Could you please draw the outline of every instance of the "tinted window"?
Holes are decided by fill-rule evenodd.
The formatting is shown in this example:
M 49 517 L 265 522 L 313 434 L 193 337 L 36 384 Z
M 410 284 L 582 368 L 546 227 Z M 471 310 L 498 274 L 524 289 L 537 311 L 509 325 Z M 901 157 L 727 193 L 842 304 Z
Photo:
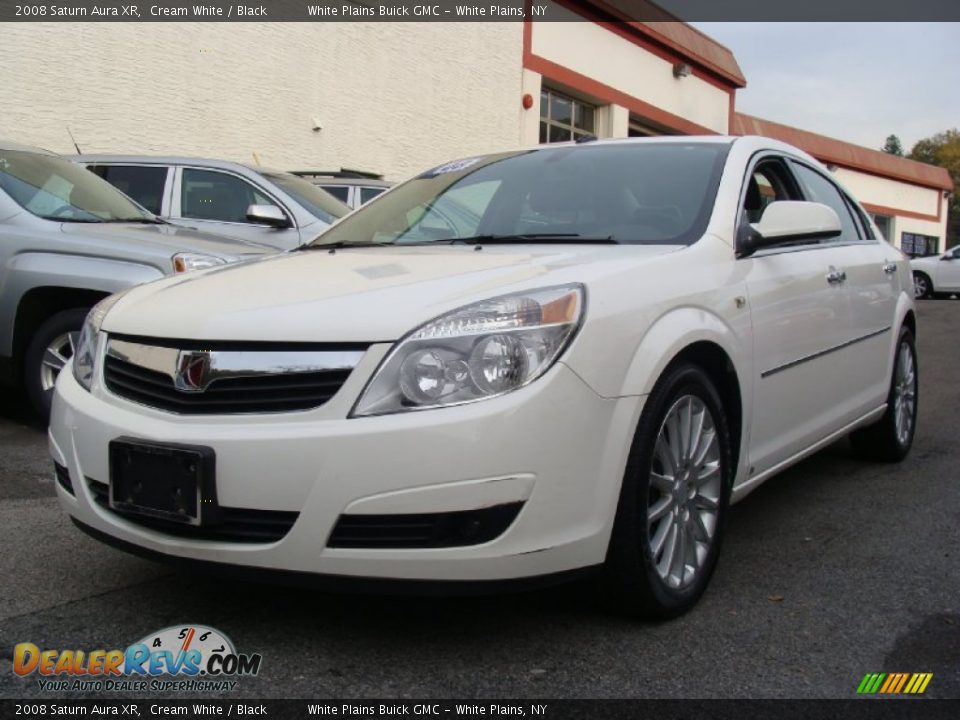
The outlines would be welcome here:
M 243 223 L 247 222 L 246 215 L 247 208 L 253 204 L 274 204 L 273 201 L 258 191 L 249 183 L 235 176 L 219 172 L 186 168 L 182 174 L 181 203 L 181 216 L 185 218 Z
M 754 223 L 759 222 L 767 206 L 776 201 L 796 200 L 801 198 L 782 161 L 778 159 L 768 159 L 760 162 L 754 169 L 748 181 L 743 206 L 743 213 L 747 222 Z
M 126 166 L 90 166 L 89 169 L 154 214 L 161 214 L 163 194 L 168 171 L 166 167 Z
M 849 241 L 858 239 L 859 235 L 848 207 L 836 186 L 822 175 L 806 166 L 794 163 L 793 167 L 800 181 L 804 186 L 808 200 L 824 204 L 832 208 L 838 214 L 843 232 L 840 237 L 824 241 L 829 242 Z
M 38 153 L 0 149 L 0 188 L 11 196 L 13 200 L 32 214 L 49 219 L 72 222 L 89 222 L 127 220 L 143 220 L 149 217 L 133 203 L 109 184 L 91 173 L 85 168 L 57 157 Z
M 348 203 L 349 199 L 349 186 L 341 185 L 335 185 L 331 186 L 319 186 L 325 191 L 344 203 Z
M 276 184 L 289 194 L 314 216 L 329 224 L 349 213 L 352 209 L 321 188 L 297 176 L 287 173 L 263 173 L 264 177 Z
M 853 210 L 854 214 L 859 221 L 859 225 L 863 232 L 863 236 L 868 239 L 876 239 L 873 228 L 866 215 L 857 203 L 856 204 L 851 197 L 844 195 L 849 207 Z
M 641 244 L 690 244 L 700 238 L 708 222 L 729 144 L 688 142 L 680 143 L 651 142 L 639 144 L 598 143 L 578 146 L 519 151 L 450 162 L 426 172 L 396 188 L 375 203 L 363 207 L 322 236 L 320 242 L 385 243 L 448 241 L 477 235 L 558 234 Z
M 360 190 L 360 196 L 361 204 L 365 203 L 383 193 L 386 188 L 378 187 L 362 187 Z

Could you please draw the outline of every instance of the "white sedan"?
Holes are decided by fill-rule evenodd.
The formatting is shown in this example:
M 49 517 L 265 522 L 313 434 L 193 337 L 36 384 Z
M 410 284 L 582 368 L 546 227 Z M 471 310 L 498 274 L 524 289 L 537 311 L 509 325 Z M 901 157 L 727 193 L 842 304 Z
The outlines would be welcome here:
M 855 200 L 813 158 L 790 146 L 766 139 L 683 137 L 545 146 L 459 160 L 426 171 L 343 220 L 307 247 L 285 255 L 163 280 L 110 297 L 90 312 L 72 368 L 58 382 L 49 437 L 61 502 L 78 527 L 105 542 L 156 558 L 342 586 L 385 579 L 419 587 L 546 583 L 590 572 L 608 601 L 637 614 L 663 618 L 679 614 L 696 603 L 714 572 L 729 506 L 781 470 L 848 433 L 859 455 L 899 462 L 911 448 L 917 415 L 916 324 L 910 266 L 881 236 Z
M 944 254 L 926 257 L 913 258 L 910 262 L 914 280 L 915 294 L 917 298 L 932 298 L 939 294 L 960 293 L 960 245 L 947 250 Z

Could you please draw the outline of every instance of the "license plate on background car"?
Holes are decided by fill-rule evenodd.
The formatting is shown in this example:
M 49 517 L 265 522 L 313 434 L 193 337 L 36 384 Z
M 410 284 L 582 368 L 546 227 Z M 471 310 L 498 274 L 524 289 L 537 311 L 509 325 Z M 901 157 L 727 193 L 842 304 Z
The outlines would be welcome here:
M 208 447 L 161 444 L 123 438 L 111 441 L 109 447 L 110 506 L 119 511 L 139 514 L 179 523 L 197 525 L 216 512 L 214 473 L 214 451 Z

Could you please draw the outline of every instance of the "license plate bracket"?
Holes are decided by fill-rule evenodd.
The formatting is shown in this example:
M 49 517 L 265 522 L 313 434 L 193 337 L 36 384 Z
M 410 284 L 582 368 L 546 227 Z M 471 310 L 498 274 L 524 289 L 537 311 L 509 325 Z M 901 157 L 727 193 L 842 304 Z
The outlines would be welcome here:
M 197 526 L 216 522 L 218 514 L 215 480 L 215 453 L 211 447 L 154 442 L 124 437 L 109 442 L 110 507 L 120 512 L 137 514 L 176 523 Z

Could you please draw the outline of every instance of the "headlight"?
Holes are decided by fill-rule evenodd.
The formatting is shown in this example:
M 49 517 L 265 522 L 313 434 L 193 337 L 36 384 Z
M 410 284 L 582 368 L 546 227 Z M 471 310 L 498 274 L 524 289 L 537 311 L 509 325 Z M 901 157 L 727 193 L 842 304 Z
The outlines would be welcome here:
M 177 274 L 216 266 L 226 264 L 226 260 L 218 257 L 208 255 L 193 253 L 178 253 L 172 257 L 174 271 Z
M 85 389 L 90 390 L 97 366 L 97 350 L 100 330 L 103 320 L 108 312 L 123 295 L 123 292 L 110 296 L 101 301 L 91 309 L 85 320 L 78 343 L 73 356 L 73 373 L 75 378 Z
M 582 319 L 585 290 L 579 285 L 566 285 L 504 296 L 467 306 L 429 322 L 399 341 L 367 385 L 351 416 L 369 416 L 456 405 L 498 396 L 525 386 L 546 372 L 554 363 L 575 333 Z

